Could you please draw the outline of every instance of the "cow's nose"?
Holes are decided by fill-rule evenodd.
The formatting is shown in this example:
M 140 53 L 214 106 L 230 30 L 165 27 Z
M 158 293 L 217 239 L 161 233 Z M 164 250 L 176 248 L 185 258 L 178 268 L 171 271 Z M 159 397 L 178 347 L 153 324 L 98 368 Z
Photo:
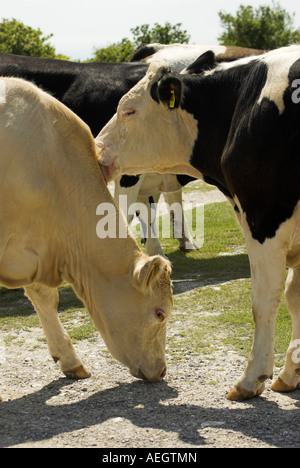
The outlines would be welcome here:
M 113 174 L 115 170 L 115 164 L 113 163 L 108 164 L 104 164 L 102 160 L 99 157 L 98 161 L 102 174 L 105 180 L 106 184 L 113 178 Z
M 143 380 L 153 382 L 163 380 L 166 374 L 166 367 L 164 367 L 164 368 L 154 375 L 150 375 L 146 376 L 140 368 L 139 370 L 134 376 Z

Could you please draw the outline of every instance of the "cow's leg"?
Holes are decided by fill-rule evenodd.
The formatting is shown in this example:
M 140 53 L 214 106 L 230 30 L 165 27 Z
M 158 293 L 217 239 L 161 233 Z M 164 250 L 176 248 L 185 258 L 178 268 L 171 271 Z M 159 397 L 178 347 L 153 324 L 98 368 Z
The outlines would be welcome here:
M 90 377 L 90 373 L 86 370 L 81 361 L 76 354 L 70 339 L 67 333 L 60 322 L 57 311 L 58 301 L 58 292 L 56 288 L 50 288 L 40 284 L 34 284 L 25 287 L 25 294 L 32 303 L 38 315 L 46 337 L 49 350 L 55 362 L 59 361 L 60 368 L 67 377 L 77 379 Z
M 272 239 L 268 239 L 262 244 L 255 240 L 254 241 L 248 231 L 248 240 L 245 232 L 251 268 L 252 290 L 252 301 L 255 330 L 253 345 L 246 369 L 241 378 L 227 396 L 228 400 L 244 400 L 259 395 L 263 392 L 266 380 L 272 377 L 273 372 L 274 342 L 275 323 L 278 310 L 280 303 L 285 280 L 286 264 L 286 251 L 283 242 L 278 242 L 277 236 Z
M 115 185 L 114 198 L 116 202 L 121 208 L 124 212 L 125 217 L 127 218 L 127 222 L 130 223 L 134 217 L 134 213 L 132 211 L 129 215 L 129 207 L 137 202 L 139 192 L 142 185 L 144 181 L 145 175 L 143 175 L 138 177 L 136 183 L 127 187 L 125 186 L 121 186 L 121 178 L 115 180 Z
M 159 242 L 158 235 L 156 225 L 156 216 L 157 204 L 159 200 L 160 192 L 150 197 L 145 197 L 139 196 L 137 201 L 145 206 L 146 210 L 140 210 L 138 216 L 139 220 L 141 224 L 141 238 L 145 245 L 146 252 L 149 256 L 156 255 L 160 255 L 166 257 Z
M 190 235 L 184 214 L 182 196 L 182 189 L 172 192 L 164 192 L 164 198 L 170 210 L 171 207 L 170 214 L 173 233 L 173 237 L 177 239 L 179 244 L 179 249 L 182 251 L 193 251 L 198 250 L 198 247 L 193 240 L 192 236 Z M 177 203 L 179 208 L 178 212 L 179 216 L 176 216 L 176 212 L 177 211 L 172 210 L 172 205 Z M 174 209 L 176 210 L 176 205 Z
M 277 380 L 273 383 L 272 388 L 274 391 L 283 392 L 287 392 L 295 390 L 296 388 L 300 386 L 300 269 L 290 269 L 289 272 L 286 284 L 286 289 L 285 293 L 287 306 L 292 318 L 293 322 L 292 337 L 290 345 L 288 349 L 284 367 Z

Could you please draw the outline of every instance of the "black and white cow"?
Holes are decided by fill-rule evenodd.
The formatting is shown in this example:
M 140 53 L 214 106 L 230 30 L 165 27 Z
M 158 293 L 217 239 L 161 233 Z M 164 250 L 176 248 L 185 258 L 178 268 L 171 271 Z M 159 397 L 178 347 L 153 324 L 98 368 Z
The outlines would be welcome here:
M 215 66 L 213 51 L 207 53 L 199 61 L 206 71 L 199 76 L 172 74 L 165 63 L 152 63 L 145 77 L 120 101 L 117 113 L 97 137 L 101 162 L 109 166 L 106 172 L 118 175 L 125 173 L 132 174 L 153 171 L 161 173 L 182 173 L 201 178 L 215 185 L 228 197 L 235 209 L 244 233 L 249 254 L 252 283 L 252 299 L 255 328 L 253 347 L 245 372 L 228 394 L 229 399 L 242 400 L 261 394 L 265 387 L 265 381 L 273 376 L 273 349 L 275 322 L 285 281 L 287 305 L 293 320 L 292 340 L 288 350 L 284 367 L 272 388 L 276 391 L 291 391 L 300 386 L 300 135 L 300 45 L 294 45 L 269 52 L 259 57 L 251 57 Z M 290 272 L 286 282 L 286 267 Z
M 101 129 L 115 113 L 120 98 L 145 75 L 149 64 L 155 58 L 156 54 L 165 58 L 175 71 L 179 71 L 195 60 L 202 53 L 208 50 L 209 46 L 187 45 L 176 44 L 172 45 L 151 44 L 142 48 L 132 57 L 132 61 L 138 61 L 142 49 L 144 60 L 147 64 L 135 63 L 130 64 L 124 63 L 109 64 L 105 63 L 77 63 L 58 60 L 19 56 L 7 54 L 0 54 L 0 76 L 14 76 L 29 80 L 48 91 L 71 109 L 89 125 L 94 136 L 98 134 Z M 161 193 L 165 190 L 165 197 L 167 204 L 178 203 L 182 205 L 182 186 L 189 182 L 192 178 L 180 178 L 173 176 L 153 175 L 144 175 L 140 177 L 124 176 L 115 182 L 115 199 L 119 200 L 119 195 L 125 195 L 131 203 L 142 202 L 150 209 L 149 200 L 157 202 Z M 218 60 L 222 61 L 249 55 L 261 53 L 260 51 L 235 47 L 213 46 L 213 50 Z M 197 247 L 188 231 L 183 215 L 181 229 L 176 229 L 180 250 L 195 250 Z M 145 238 L 145 246 L 148 254 L 163 254 L 158 238 L 154 236 Z M 145 231 L 149 233 L 152 229 L 150 215 L 145 221 L 141 213 L 140 220 L 142 224 L 146 225 Z
M 153 202 L 158 203 L 161 194 L 163 192 L 167 207 L 176 204 L 182 207 L 182 187 L 195 179 L 188 176 L 169 175 L 154 173 L 151 174 L 143 174 L 139 176 L 122 176 L 117 179 L 116 187 L 117 201 L 119 195 L 125 194 L 131 203 L 142 202 L 148 209 L 148 213 L 144 219 L 142 213 L 139 214 L 139 219 L 147 234 L 145 241 L 146 246 L 146 250 L 149 255 L 157 254 L 164 255 L 155 232 L 155 215 L 152 222 L 150 221 L 153 214 L 151 207 Z M 162 60 L 166 61 L 173 71 L 184 73 L 189 66 L 189 73 L 196 73 L 199 65 L 196 61 L 198 57 L 208 51 L 213 51 L 215 57 L 216 63 L 229 62 L 236 60 L 240 58 L 255 55 L 260 55 L 264 52 L 261 50 L 238 47 L 214 45 L 216 46 L 180 44 L 166 44 L 153 43 L 141 46 L 131 58 L 131 62 L 141 61 L 149 64 L 157 60 Z M 174 218 L 170 212 L 174 238 L 175 236 L 178 240 L 180 250 L 184 251 L 195 250 L 198 248 L 188 230 L 185 220 L 183 215 L 181 222 L 174 225 Z M 196 67 L 191 69 L 191 65 L 195 62 Z M 149 235 L 153 230 L 154 236 Z M 132 218 L 128 216 L 128 223 Z M 183 207 L 181 211 L 183 214 Z
M 140 47 L 134 54 L 131 59 L 131 62 L 141 61 L 150 64 L 151 62 L 156 60 L 165 61 L 172 66 L 172 71 L 180 71 L 186 68 L 193 63 L 203 54 L 208 51 L 213 51 L 215 55 L 216 63 L 229 62 L 233 61 L 237 59 L 255 55 L 261 55 L 264 51 L 257 49 L 253 49 L 235 46 L 207 45 L 173 44 L 169 44 L 151 43 Z

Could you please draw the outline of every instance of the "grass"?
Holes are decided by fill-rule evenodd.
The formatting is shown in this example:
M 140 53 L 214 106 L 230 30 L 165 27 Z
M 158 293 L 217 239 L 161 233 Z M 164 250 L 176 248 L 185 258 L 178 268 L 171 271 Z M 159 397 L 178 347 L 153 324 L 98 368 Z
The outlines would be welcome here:
M 254 330 L 251 303 L 251 289 L 250 268 L 243 235 L 231 207 L 225 202 L 212 205 L 205 206 L 205 240 L 202 248 L 196 252 L 185 254 L 175 249 L 176 245 L 164 245 L 165 250 L 174 266 L 174 308 L 173 321 L 181 321 L 184 326 L 184 331 L 181 338 L 181 344 L 195 352 L 210 353 L 225 346 L 236 351 L 241 355 L 248 356 L 251 348 Z M 275 347 L 275 362 L 276 366 L 282 366 L 291 335 L 291 320 L 283 297 L 276 324 Z
M 22 289 L 13 290 L 9 290 L 0 286 L 0 333 L 11 330 L 27 330 L 33 327 L 40 327 L 39 320 L 31 304 L 26 298 Z M 59 304 L 59 313 L 60 319 L 71 338 L 73 342 L 86 338 L 93 339 L 96 333 L 96 330 L 91 319 L 80 300 L 76 296 L 69 284 L 65 283 L 60 287 L 59 294 L 60 299 Z
M 162 239 L 161 244 L 173 265 L 174 295 L 174 312 L 169 324 L 168 353 L 179 360 L 188 354 L 213 354 L 214 350 L 225 348 L 235 350 L 241 355 L 248 356 L 251 347 L 254 328 L 251 309 L 251 285 L 249 264 L 243 236 L 232 209 L 227 203 L 218 203 L 205 206 L 204 245 L 196 252 L 185 253 L 178 250 L 178 242 L 173 239 Z M 0 286 L 0 333 L 12 329 L 26 329 L 40 325 L 31 305 L 24 296 L 22 290 L 8 290 Z M 84 339 L 94 339 L 96 330 L 89 316 L 69 285 L 65 283 L 60 289 L 60 299 L 59 308 L 60 318 L 73 341 Z M 291 321 L 283 299 L 277 322 L 275 344 L 276 365 L 282 366 L 291 335 Z

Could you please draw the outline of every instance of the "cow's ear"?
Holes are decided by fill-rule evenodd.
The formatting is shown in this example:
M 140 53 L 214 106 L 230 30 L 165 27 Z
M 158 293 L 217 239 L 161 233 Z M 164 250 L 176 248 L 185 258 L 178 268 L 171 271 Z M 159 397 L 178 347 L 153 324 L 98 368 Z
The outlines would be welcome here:
M 164 258 L 158 255 L 151 257 L 143 256 L 137 263 L 135 267 L 134 274 L 134 285 L 140 289 L 144 292 L 146 292 L 150 289 L 152 289 L 159 279 L 163 274 L 171 274 L 171 269 L 170 262 Z
M 203 73 L 203 72 L 211 69 L 215 66 L 217 62 L 216 61 L 215 55 L 213 51 L 208 51 L 203 54 L 195 61 L 187 67 L 184 73 L 189 74 L 199 74 Z
M 174 75 L 168 74 L 162 78 L 158 83 L 157 91 L 158 95 L 158 100 L 167 106 L 171 110 L 179 107 L 182 101 L 182 83 L 180 79 Z

